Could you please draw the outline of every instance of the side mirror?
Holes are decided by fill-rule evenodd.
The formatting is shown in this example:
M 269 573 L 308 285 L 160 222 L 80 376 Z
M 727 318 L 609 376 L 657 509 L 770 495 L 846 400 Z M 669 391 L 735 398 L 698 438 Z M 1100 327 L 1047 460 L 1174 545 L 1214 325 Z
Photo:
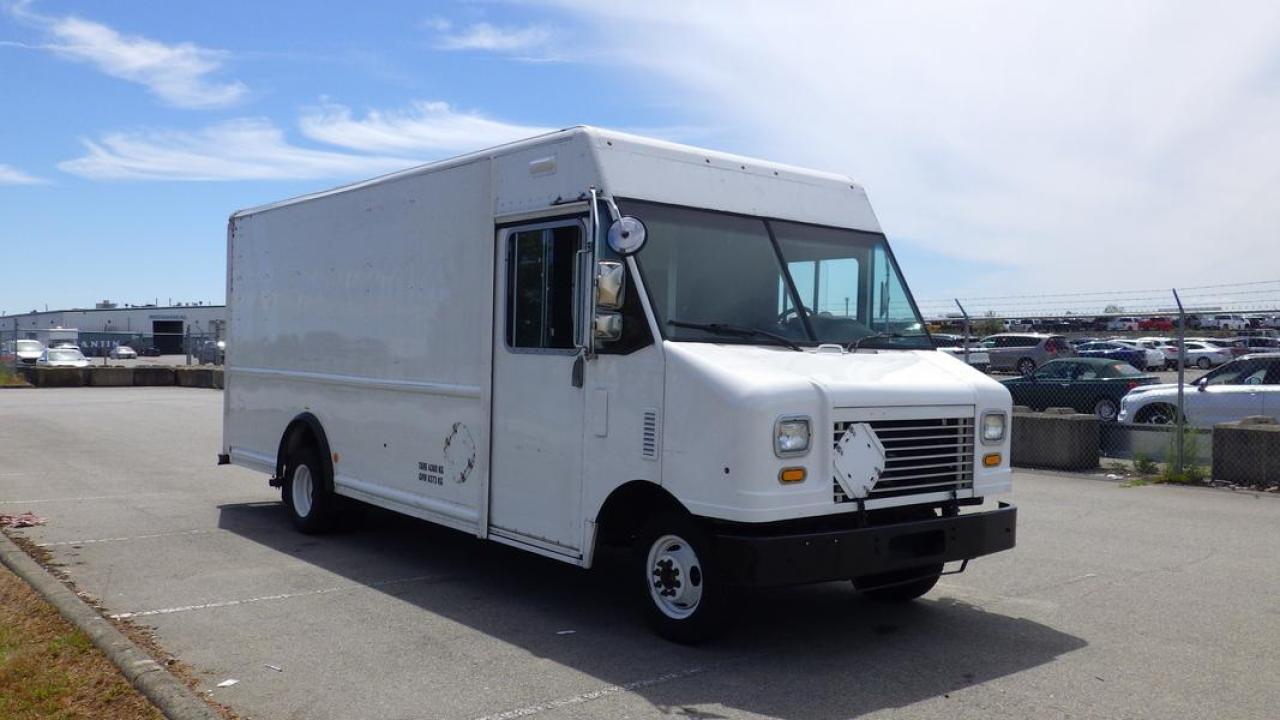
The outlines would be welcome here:
M 615 252 L 624 257 L 638 252 L 646 242 L 647 236 L 647 229 L 642 221 L 632 216 L 623 216 L 612 223 L 608 231 L 607 240 L 609 247 Z
M 596 313 L 594 320 L 594 335 L 596 340 L 602 342 L 612 342 L 620 339 L 622 335 L 623 322 L 621 313 L 610 311 L 602 311 Z
M 597 263 L 596 278 L 596 304 L 598 308 L 609 310 L 619 310 L 623 304 L 625 288 L 625 266 L 620 262 L 616 261 L 602 260 Z

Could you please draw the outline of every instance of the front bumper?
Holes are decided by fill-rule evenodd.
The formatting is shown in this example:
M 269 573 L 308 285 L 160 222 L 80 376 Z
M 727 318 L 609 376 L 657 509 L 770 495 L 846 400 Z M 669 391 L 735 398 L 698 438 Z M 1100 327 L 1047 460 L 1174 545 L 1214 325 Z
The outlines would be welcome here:
M 727 581 L 732 584 L 751 586 L 779 586 L 852 579 L 856 577 L 974 558 L 1013 548 L 1016 542 L 1016 506 L 1001 501 L 997 510 L 859 528 L 819 532 L 761 536 L 737 532 L 716 534 L 718 558 Z

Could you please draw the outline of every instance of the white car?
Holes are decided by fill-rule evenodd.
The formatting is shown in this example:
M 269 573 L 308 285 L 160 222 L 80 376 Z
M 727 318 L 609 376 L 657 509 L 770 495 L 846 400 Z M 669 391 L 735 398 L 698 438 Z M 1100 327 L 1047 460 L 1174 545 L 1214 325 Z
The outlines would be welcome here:
M 1147 340 L 1133 340 L 1122 338 L 1114 338 L 1108 341 L 1144 351 L 1146 356 L 1146 365 L 1145 370 L 1162 370 L 1166 368 L 1167 358 L 1166 353 L 1159 347 L 1155 341 Z
M 1203 318 L 1201 322 L 1201 327 L 1205 328 L 1223 330 L 1244 330 L 1249 328 L 1249 323 L 1243 316 L 1236 314 L 1214 314 Z
M 138 355 L 136 351 L 132 347 L 125 345 L 117 345 L 111 349 L 108 356 L 112 359 L 137 359 Z
M 1118 317 L 1110 319 L 1106 326 L 1107 330 L 1112 332 L 1133 331 L 1138 331 L 1140 328 L 1139 324 L 1140 320 L 1135 317 Z
M 981 345 L 977 338 L 970 338 L 968 343 L 965 343 L 960 335 L 955 335 L 931 333 L 936 349 L 965 361 L 965 345 L 968 344 L 968 364 L 981 372 L 988 372 L 990 368 L 990 355 Z
M 1209 369 L 1226 363 L 1234 359 L 1234 355 L 1230 349 L 1214 345 L 1201 341 L 1189 341 L 1185 342 L 1185 364 L 1203 369 Z
M 34 364 L 38 361 L 45 349 L 44 345 L 40 341 L 31 339 L 18 339 L 14 344 L 14 354 L 18 362 L 28 364 Z
M 37 366 L 48 367 L 62 367 L 81 368 L 89 366 L 89 362 L 77 347 L 60 347 L 45 350 L 37 361 Z
M 1250 416 L 1265 415 L 1280 419 L 1280 353 L 1247 355 L 1232 361 L 1187 385 L 1184 391 L 1185 418 L 1189 425 L 1204 428 Z M 1123 397 L 1118 418 L 1120 422 L 1147 424 L 1171 424 L 1177 419 L 1177 383 L 1136 387 Z

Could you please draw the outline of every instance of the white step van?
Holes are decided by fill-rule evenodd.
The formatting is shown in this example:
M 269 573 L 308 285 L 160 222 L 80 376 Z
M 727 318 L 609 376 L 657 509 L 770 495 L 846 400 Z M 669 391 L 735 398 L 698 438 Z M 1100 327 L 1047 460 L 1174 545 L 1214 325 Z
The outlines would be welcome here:
M 338 496 L 359 500 L 587 568 L 601 544 L 632 544 L 635 585 L 657 632 L 676 641 L 700 641 L 723 627 L 734 593 L 744 587 L 846 580 L 877 600 L 909 600 L 928 592 L 949 564 L 1014 547 L 1016 507 L 975 505 L 1011 490 L 1008 429 L 1011 398 L 1001 384 L 935 350 L 862 187 L 848 178 L 581 126 L 232 215 L 228 230 L 226 391 L 221 461 L 269 472 L 299 530 L 318 533 L 333 525 Z

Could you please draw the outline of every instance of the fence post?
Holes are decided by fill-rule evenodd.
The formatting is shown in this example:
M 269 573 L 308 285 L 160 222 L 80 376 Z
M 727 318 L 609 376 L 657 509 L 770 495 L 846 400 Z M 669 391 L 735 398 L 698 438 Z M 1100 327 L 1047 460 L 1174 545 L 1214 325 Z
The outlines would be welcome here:
M 1175 455 L 1174 468 L 1177 475 L 1181 476 L 1184 470 L 1185 415 L 1184 410 L 1185 346 L 1186 314 L 1176 288 L 1172 291 L 1178 310 L 1179 317 L 1178 324 L 1178 384 L 1175 433 L 1177 433 L 1175 440 Z
M 191 339 L 191 329 L 190 324 L 185 324 L 184 341 L 184 345 L 186 356 L 186 365 L 189 366 L 192 364 Z
M 963 321 L 963 334 L 962 341 L 964 364 L 969 365 L 969 355 L 970 319 L 967 311 L 958 299 L 955 299 L 955 303 L 962 313 Z

